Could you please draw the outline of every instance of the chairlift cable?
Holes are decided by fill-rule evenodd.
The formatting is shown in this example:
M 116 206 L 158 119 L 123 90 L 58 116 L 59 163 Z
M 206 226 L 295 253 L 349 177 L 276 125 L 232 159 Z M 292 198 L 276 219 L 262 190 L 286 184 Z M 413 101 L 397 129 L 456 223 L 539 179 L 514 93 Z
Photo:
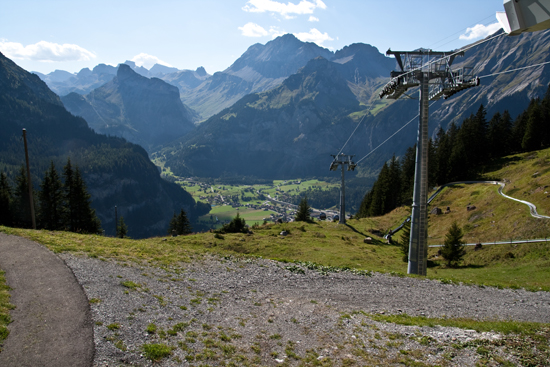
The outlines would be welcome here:
M 383 145 L 393 137 L 407 126 L 413 121 L 420 116 L 418 114 L 415 116 L 404 125 L 400 128 L 383 142 L 377 146 L 377 147 L 372 150 L 362 158 L 356 162 L 356 166 L 357 165 L 362 161 Z M 433 101 L 430 105 L 429 107 L 430 107 L 437 101 Z
M 494 19 L 494 14 L 492 14 L 476 22 L 470 26 L 462 29 L 440 40 L 429 45 L 428 48 L 432 48 L 433 46 L 437 45 L 446 40 L 460 33 L 464 32 L 468 30 L 468 28 L 472 28 L 481 23 L 482 22 L 486 21 L 487 19 L 492 18 Z M 451 42 L 456 41 L 456 39 L 454 39 L 450 41 L 443 44 L 442 46 Z M 482 24 L 485 25 L 487 24 Z
M 531 65 L 514 69 L 495 73 L 487 75 L 479 76 L 480 79 L 497 75 L 508 73 L 512 72 L 526 69 L 544 65 L 546 64 L 550 64 L 550 61 L 546 61 L 548 62 L 538 63 L 540 64 Z
M 363 114 L 363 117 L 357 125 L 356 127 L 350 136 L 340 150 L 337 155 L 338 157 L 343 150 L 360 125 L 366 116 L 367 114 L 366 112 L 364 116 Z

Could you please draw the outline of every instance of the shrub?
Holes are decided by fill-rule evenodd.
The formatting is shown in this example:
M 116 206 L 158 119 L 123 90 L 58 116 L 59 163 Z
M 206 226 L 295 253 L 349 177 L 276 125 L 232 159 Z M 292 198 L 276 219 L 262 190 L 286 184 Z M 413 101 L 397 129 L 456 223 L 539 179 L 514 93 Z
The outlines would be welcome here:
M 155 362 L 167 357 L 172 353 L 173 348 L 167 345 L 163 344 L 144 344 L 142 347 L 145 357 Z

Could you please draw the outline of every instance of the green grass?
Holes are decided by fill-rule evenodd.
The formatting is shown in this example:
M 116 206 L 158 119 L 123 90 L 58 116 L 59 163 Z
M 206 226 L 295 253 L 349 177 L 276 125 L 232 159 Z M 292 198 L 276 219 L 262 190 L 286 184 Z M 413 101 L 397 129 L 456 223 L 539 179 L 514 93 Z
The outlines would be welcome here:
M 451 319 L 443 318 L 430 318 L 422 316 L 410 316 L 406 314 L 385 315 L 379 314 L 364 314 L 375 321 L 385 321 L 385 322 L 411 326 L 426 326 L 433 327 L 437 326 L 450 327 L 455 327 L 463 329 L 474 330 L 478 332 L 493 332 L 508 335 L 508 334 L 527 335 L 534 335 L 543 331 L 549 332 L 550 324 L 546 324 L 533 322 L 511 321 L 491 320 L 477 320 L 465 318 L 455 318 Z
M 3 341 L 8 337 L 9 331 L 7 327 L 11 320 L 8 312 L 16 307 L 9 303 L 10 297 L 9 290 L 11 289 L 7 286 L 4 272 L 0 270 L 0 352 L 2 349 Z
M 408 212 L 403 207 L 384 217 L 352 220 L 345 226 L 330 222 L 270 224 L 259 226 L 253 229 L 254 234 L 225 234 L 222 239 L 217 239 L 213 233 L 205 233 L 176 237 L 154 238 L 139 240 L 113 238 L 64 232 L 38 231 L 0 227 L 0 231 L 29 238 L 45 245 L 55 252 L 87 253 L 90 257 L 113 258 L 124 261 L 148 262 L 153 265 L 163 266 L 176 265 L 181 262 L 195 261 L 208 254 L 264 257 L 294 263 L 288 266 L 290 271 L 301 271 L 305 264 L 314 264 L 320 272 L 333 269 L 352 269 L 382 272 L 405 276 L 408 265 L 402 261 L 402 256 L 397 246 L 387 245 L 383 239 L 372 234 L 372 231 L 387 229 L 399 222 Z M 550 290 L 550 244 L 537 244 L 485 246 L 481 251 L 473 251 L 472 247 L 468 247 L 464 263 L 457 268 L 446 268 L 434 249 L 429 249 L 430 265 L 427 277 L 450 282 L 538 290 Z M 369 245 L 362 241 L 368 235 L 375 241 Z M 285 229 L 291 233 L 284 238 L 278 234 Z
M 173 347 L 163 344 L 144 344 L 142 347 L 145 357 L 149 359 L 154 362 L 160 361 L 161 359 L 166 358 L 172 354 Z

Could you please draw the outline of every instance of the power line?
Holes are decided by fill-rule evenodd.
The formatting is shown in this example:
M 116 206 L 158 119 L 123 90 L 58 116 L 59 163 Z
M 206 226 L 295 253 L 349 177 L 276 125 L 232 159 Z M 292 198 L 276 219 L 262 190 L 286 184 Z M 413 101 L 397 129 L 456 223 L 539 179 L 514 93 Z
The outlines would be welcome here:
M 342 147 L 337 154 L 337 157 L 341 153 L 347 144 L 358 128 L 359 126 L 362 122 L 366 116 L 368 114 L 365 114 L 356 127 L 348 139 Z
M 372 150 L 362 158 L 356 162 L 356 166 L 357 165 L 373 153 L 379 148 L 393 137 L 407 126 L 413 121 L 420 116 L 418 114 L 415 116 L 404 125 L 400 128 L 383 142 L 377 146 L 377 147 Z M 435 101 L 430 104 L 430 108 L 435 102 Z
M 550 61 L 546 61 L 548 62 L 545 62 L 533 65 L 522 67 L 510 70 L 508 70 L 491 74 L 482 76 L 479 76 L 479 78 L 484 78 L 502 74 L 508 73 L 520 70 L 522 70 L 539 66 L 547 64 L 550 64 Z
M 432 44 L 427 47 L 429 48 L 433 48 L 436 44 L 438 48 L 451 42 L 456 41 L 456 39 L 454 39 L 441 45 L 439 45 L 442 42 L 458 34 L 468 30 L 468 28 L 471 28 L 485 21 L 490 18 L 494 18 L 494 14 L 492 14 L 476 22 L 468 27 L 462 29 Z M 486 25 L 488 24 L 483 24 Z

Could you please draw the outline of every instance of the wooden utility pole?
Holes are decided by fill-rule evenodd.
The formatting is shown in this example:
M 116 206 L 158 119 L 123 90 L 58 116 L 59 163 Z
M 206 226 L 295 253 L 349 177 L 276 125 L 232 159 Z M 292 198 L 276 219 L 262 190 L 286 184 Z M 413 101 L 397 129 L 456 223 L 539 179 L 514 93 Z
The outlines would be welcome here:
M 32 182 L 31 180 L 29 160 L 27 143 L 26 134 L 26 130 L 24 127 L 22 130 L 24 143 L 26 163 L 27 175 L 28 186 L 29 200 L 30 210 L 32 222 L 32 225 L 33 229 L 36 229 L 36 224 L 34 207 L 33 196 Z

